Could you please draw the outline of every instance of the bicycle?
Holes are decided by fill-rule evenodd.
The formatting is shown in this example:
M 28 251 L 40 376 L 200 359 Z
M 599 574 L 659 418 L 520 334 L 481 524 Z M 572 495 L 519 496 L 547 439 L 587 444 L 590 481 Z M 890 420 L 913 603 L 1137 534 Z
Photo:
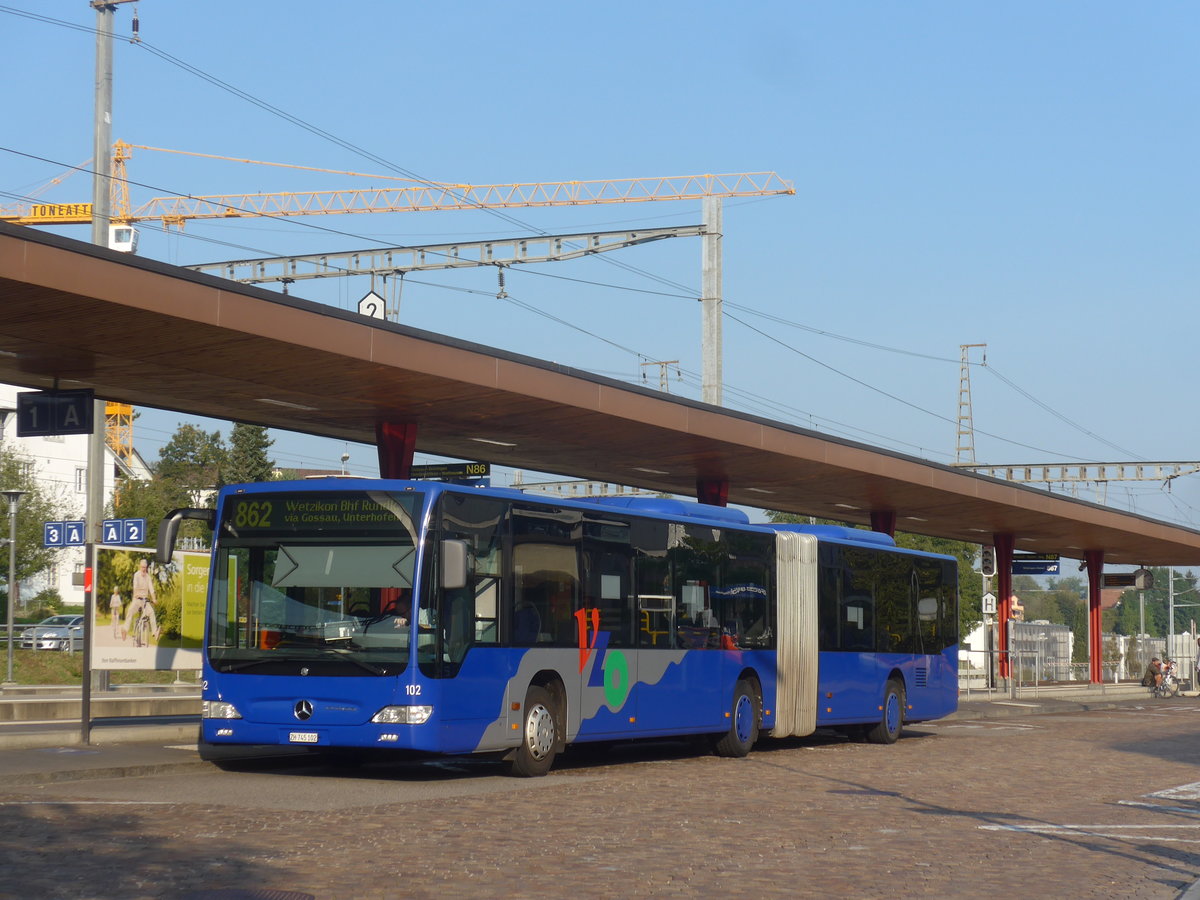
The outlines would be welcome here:
M 1180 696 L 1180 687 L 1176 679 L 1170 676 L 1164 675 L 1159 683 L 1150 687 L 1151 696 L 1157 699 L 1163 699 Z
M 137 620 L 134 624 L 133 633 L 135 647 L 149 646 L 150 642 L 149 638 L 155 629 L 157 616 L 154 612 L 155 601 L 149 597 L 143 600 Z

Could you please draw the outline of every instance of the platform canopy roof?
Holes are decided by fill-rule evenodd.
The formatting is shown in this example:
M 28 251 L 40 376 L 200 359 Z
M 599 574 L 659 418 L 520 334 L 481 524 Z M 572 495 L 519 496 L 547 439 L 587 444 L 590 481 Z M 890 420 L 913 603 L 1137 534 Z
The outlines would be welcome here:
M 1088 550 L 1102 550 L 1109 564 L 1200 565 L 1200 532 L 769 420 L 625 384 L 546 361 L 513 354 L 0 222 L 0 381 L 40 389 L 93 388 L 99 398 L 371 444 L 380 422 L 415 423 L 417 451 L 694 496 L 698 480 L 728 481 L 728 502 L 868 524 L 873 511 L 894 513 L 896 529 L 988 544 L 995 533 L 1013 533 L 1016 551 L 1051 552 L 1078 559 Z

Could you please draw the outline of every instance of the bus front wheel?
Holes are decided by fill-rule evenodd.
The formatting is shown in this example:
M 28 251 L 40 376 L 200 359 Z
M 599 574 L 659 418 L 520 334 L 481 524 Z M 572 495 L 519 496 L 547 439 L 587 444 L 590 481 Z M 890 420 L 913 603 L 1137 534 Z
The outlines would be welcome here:
M 718 737 L 714 743 L 714 750 L 718 756 L 734 758 L 747 757 L 758 737 L 761 718 L 762 701 L 755 685 L 749 681 L 744 679 L 738 681 L 734 691 L 729 731 Z
M 867 742 L 879 744 L 893 744 L 898 740 L 902 729 L 905 704 L 905 692 L 902 683 L 893 678 L 888 680 L 885 689 L 881 717 L 879 722 L 866 732 Z
M 521 742 L 510 760 L 510 774 L 521 777 L 536 777 L 545 775 L 551 769 L 557 750 L 558 728 L 555 703 L 547 690 L 538 686 L 530 686 L 526 696 L 521 733 Z

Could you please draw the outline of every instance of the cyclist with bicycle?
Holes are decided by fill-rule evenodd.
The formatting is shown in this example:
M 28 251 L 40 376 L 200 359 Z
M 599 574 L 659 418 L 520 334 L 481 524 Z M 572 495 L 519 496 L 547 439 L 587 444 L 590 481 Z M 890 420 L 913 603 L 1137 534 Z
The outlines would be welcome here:
M 147 558 L 143 557 L 139 560 L 138 569 L 133 575 L 132 584 L 132 598 L 127 612 L 124 633 L 126 638 L 144 615 L 148 620 L 148 629 L 156 642 L 160 632 L 156 614 L 156 596 L 154 580 L 149 571 Z

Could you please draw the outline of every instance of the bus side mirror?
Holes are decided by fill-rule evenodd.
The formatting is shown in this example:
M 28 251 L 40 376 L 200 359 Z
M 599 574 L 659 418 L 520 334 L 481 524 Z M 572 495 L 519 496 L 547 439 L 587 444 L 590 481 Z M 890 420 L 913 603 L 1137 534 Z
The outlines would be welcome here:
M 464 588 L 467 583 L 468 559 L 468 546 L 466 541 L 462 540 L 447 539 L 441 542 L 441 587 L 448 590 Z
M 178 531 L 182 520 L 186 518 L 199 520 L 205 522 L 210 529 L 214 527 L 215 519 L 215 510 L 211 509 L 189 508 L 178 508 L 169 512 L 163 519 L 158 532 L 156 547 L 155 561 L 159 564 L 166 564 L 171 562 L 175 547 Z

